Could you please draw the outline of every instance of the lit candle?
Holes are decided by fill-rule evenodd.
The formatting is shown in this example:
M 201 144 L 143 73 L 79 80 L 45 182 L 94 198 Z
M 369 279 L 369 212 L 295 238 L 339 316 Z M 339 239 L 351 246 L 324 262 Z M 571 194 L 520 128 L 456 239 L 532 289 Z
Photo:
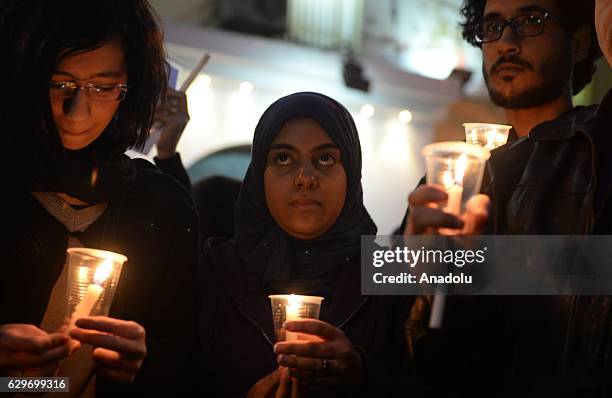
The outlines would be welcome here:
M 110 260 L 104 260 L 96 269 L 94 276 L 94 283 L 88 285 L 86 292 L 77 306 L 76 306 L 69 323 L 69 329 L 73 328 L 77 319 L 88 316 L 104 290 L 102 286 L 105 280 L 109 277 L 113 270 L 113 262 Z
M 461 211 L 461 202 L 463 191 L 462 185 L 456 183 L 456 182 L 451 176 L 450 171 L 445 171 L 443 178 L 445 190 L 448 196 L 447 203 L 444 208 L 444 211 L 455 215 L 459 215 Z
M 463 179 L 467 165 L 467 157 L 465 153 L 461 153 L 454 166 L 454 177 L 449 170 L 444 171 L 443 179 L 443 183 L 448 196 L 448 201 L 443 211 L 459 216 L 461 213 L 461 207 L 463 192 Z M 445 304 L 445 294 L 438 293 L 434 295 L 432 305 L 430 316 L 429 325 L 430 329 L 438 329 L 442 327 L 443 315 Z M 452 234 L 456 232 L 451 229 L 441 228 L 439 233 L 446 234 Z
M 300 319 L 301 297 L 293 294 L 288 298 L 288 302 L 285 308 L 286 312 L 285 321 L 291 321 L 295 320 Z M 298 340 L 298 333 L 286 331 L 285 341 L 291 341 Z
M 467 165 L 467 157 L 465 153 L 462 153 L 459 157 L 452 168 L 454 168 L 454 175 L 448 169 L 443 172 L 442 180 L 446 192 L 448 196 L 447 202 L 443 210 L 446 212 L 459 216 L 461 214 L 463 191 L 463 179 Z M 457 232 L 447 228 L 440 228 L 439 232 L 442 234 L 453 234 Z

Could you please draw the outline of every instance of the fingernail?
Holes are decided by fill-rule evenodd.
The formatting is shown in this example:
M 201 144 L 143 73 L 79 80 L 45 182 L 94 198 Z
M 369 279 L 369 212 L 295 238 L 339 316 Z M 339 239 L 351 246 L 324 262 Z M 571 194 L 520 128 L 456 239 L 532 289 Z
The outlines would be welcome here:
M 282 365 L 287 365 L 288 363 L 288 359 L 286 355 L 280 354 L 277 358 L 278 363 Z

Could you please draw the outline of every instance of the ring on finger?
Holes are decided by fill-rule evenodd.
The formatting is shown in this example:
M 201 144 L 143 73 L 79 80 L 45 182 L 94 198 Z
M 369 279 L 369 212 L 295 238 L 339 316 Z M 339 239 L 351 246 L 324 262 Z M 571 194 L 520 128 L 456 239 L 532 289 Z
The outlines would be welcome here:
M 321 359 L 321 374 L 329 374 L 330 370 L 330 362 L 326 359 Z

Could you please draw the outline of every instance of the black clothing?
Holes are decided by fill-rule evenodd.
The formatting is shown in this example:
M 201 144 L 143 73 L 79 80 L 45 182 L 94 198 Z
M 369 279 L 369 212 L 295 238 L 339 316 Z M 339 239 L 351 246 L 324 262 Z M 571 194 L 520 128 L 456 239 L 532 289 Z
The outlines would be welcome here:
M 144 160 L 134 160 L 135 178 L 115 200 L 111 200 L 104 214 L 83 232 L 73 234 L 86 246 L 120 253 L 127 256 L 110 313 L 111 317 L 138 322 L 146 329 L 147 356 L 133 383 L 129 385 L 112 384 L 98 378 L 96 384 L 98 396 L 126 393 L 142 394 L 147 391 L 173 391 L 192 388 L 187 377 L 194 368 L 192 348 L 197 346 L 195 298 L 195 287 L 198 239 L 196 217 L 190 197 L 175 181 Z M 4 209 L 4 220 L 8 235 L 3 252 L 8 254 L 3 265 L 3 276 L 0 280 L 0 324 L 19 323 L 40 324 L 48 302 L 50 293 L 64 266 L 69 231 L 42 207 L 30 193 L 18 187 L 11 187 Z

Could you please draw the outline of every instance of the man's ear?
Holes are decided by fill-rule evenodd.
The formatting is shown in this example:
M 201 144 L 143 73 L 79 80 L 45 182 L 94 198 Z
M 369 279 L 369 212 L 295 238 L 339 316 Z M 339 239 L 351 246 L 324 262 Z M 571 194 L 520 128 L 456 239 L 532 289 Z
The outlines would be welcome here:
M 592 42 L 592 29 L 588 26 L 582 26 L 574 33 L 573 38 L 574 52 L 575 62 L 580 62 L 585 60 L 588 55 L 591 48 Z

